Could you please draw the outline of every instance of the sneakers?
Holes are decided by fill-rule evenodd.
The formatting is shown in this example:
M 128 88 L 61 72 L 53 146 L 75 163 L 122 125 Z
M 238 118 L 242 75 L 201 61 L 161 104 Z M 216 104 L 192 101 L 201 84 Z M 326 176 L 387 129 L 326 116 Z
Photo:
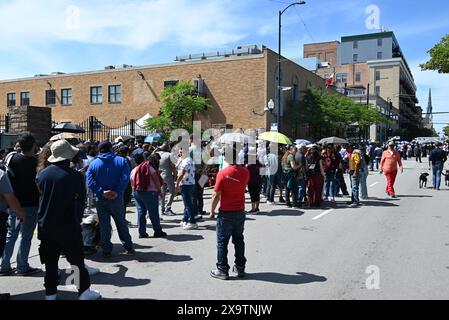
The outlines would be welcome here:
M 42 272 L 42 269 L 38 268 L 36 268 L 30 267 L 27 271 L 23 272 L 17 272 L 16 274 L 19 276 L 30 276 L 34 274 L 36 274 Z
M 203 219 L 203 215 L 201 215 L 199 214 L 195 216 L 195 220 L 202 220 Z
M 188 223 L 182 228 L 185 230 L 193 230 L 198 229 L 198 225 L 195 223 L 196 224 Z
M 88 265 L 87 265 L 85 265 L 86 270 L 87 269 L 89 276 L 93 276 L 101 272 L 100 271 L 98 268 L 89 267 Z
M 228 280 L 229 278 L 229 274 L 226 272 L 222 271 L 218 269 L 214 269 L 213 271 L 212 269 L 210 273 L 211 277 L 223 280 Z
M 356 203 L 352 203 L 348 206 L 351 208 L 357 208 L 361 205 Z
M 101 296 L 100 292 L 95 290 L 88 289 L 82 293 L 79 297 L 79 300 L 97 300 L 101 298 Z
M 290 203 L 286 203 L 286 207 L 291 208 L 294 206 Z
M 245 270 L 244 268 L 240 268 L 235 265 L 233 267 L 233 272 L 237 274 L 237 277 L 241 278 L 246 276 Z
M 9 269 L 4 271 L 0 271 L 0 277 L 6 276 L 10 276 L 14 274 L 16 272 L 16 268 L 11 268 Z
M 183 221 L 181 221 L 179 225 L 184 228 L 187 224 L 187 222 Z
M 53 301 L 57 300 L 57 294 L 53 294 L 55 295 L 47 295 L 45 296 L 45 300 L 49 301 Z
M 170 216 L 174 216 L 176 215 L 171 209 L 167 209 L 163 214 L 163 215 Z
M 158 232 L 155 232 L 153 236 L 153 238 L 164 238 L 168 235 L 164 232 L 162 231 Z
M 270 201 L 267 201 L 266 204 L 269 205 L 275 205 L 275 203 Z
M 139 235 L 139 239 L 143 239 L 150 238 L 150 236 L 146 233 L 144 234 Z
M 285 203 L 286 202 L 284 198 L 282 197 L 280 197 L 279 202 L 281 203 Z

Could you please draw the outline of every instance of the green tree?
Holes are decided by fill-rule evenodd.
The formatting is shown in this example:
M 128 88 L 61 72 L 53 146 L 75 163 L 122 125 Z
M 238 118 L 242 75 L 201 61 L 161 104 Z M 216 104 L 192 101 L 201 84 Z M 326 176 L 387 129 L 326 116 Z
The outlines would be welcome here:
M 448 137 L 449 137 L 449 125 L 446 125 L 443 129 L 444 134 Z
M 303 100 L 296 104 L 290 105 L 286 118 L 293 128 L 296 122 L 305 123 L 309 125 L 314 139 L 322 138 L 323 130 L 327 134 L 334 131 L 344 132 L 352 124 L 357 124 L 361 127 L 367 127 L 377 122 L 386 122 L 387 120 L 384 116 L 380 114 L 376 107 L 369 105 L 364 105 L 356 103 L 352 99 L 340 94 L 330 93 L 314 88 L 310 88 L 305 92 Z
M 428 52 L 431 58 L 427 63 L 421 65 L 422 71 L 429 70 L 434 70 L 439 72 L 437 73 L 449 73 L 449 33 L 437 44 L 431 49 Z
M 176 129 L 184 129 L 190 132 L 193 130 L 193 115 L 196 113 L 201 113 L 205 111 L 209 104 L 208 99 L 198 96 L 195 88 L 190 82 L 180 82 L 175 86 L 168 86 L 164 88 L 160 96 L 162 103 L 159 115 L 156 116 L 147 120 L 146 128 L 150 130 L 155 130 L 164 133 L 168 136 L 170 132 Z

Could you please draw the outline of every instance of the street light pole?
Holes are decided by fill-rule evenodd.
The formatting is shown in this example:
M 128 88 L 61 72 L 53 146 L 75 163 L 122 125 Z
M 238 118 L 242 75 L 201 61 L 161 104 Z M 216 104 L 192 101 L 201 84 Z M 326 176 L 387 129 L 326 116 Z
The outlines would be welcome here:
M 279 21 L 278 28 L 279 26 L 278 35 L 278 91 L 278 95 L 277 122 L 277 126 L 278 132 L 281 132 L 281 121 L 280 117 L 281 111 L 281 99 L 282 89 L 281 68 L 281 41 L 282 15 L 286 10 L 295 5 L 301 5 L 305 4 L 305 1 L 299 1 L 301 2 L 296 2 L 291 4 L 281 11 L 279 11 Z

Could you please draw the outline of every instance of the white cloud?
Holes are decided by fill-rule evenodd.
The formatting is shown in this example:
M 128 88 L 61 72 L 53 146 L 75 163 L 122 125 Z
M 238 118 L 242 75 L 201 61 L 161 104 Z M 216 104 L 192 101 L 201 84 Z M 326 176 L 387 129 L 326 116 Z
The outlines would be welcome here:
M 0 49 L 4 49 L 39 43 L 50 43 L 66 40 L 92 44 L 108 44 L 128 46 L 137 49 L 144 49 L 161 42 L 178 42 L 182 45 L 188 45 L 206 47 L 216 47 L 241 39 L 245 36 L 240 20 L 233 10 L 236 6 L 230 6 L 228 1 L 210 0 L 206 1 L 178 0 L 132 0 L 128 1 L 112 0 L 87 1 L 51 0 L 16 0 L 0 3 Z

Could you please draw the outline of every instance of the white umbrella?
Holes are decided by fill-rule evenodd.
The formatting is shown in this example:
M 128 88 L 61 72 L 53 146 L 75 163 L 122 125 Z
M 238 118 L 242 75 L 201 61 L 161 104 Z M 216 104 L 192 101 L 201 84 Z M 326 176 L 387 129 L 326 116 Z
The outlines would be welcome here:
M 226 133 L 221 136 L 218 140 L 218 142 L 224 144 L 241 143 L 241 144 L 248 143 L 255 143 L 255 138 L 241 133 L 235 132 L 233 133 Z

